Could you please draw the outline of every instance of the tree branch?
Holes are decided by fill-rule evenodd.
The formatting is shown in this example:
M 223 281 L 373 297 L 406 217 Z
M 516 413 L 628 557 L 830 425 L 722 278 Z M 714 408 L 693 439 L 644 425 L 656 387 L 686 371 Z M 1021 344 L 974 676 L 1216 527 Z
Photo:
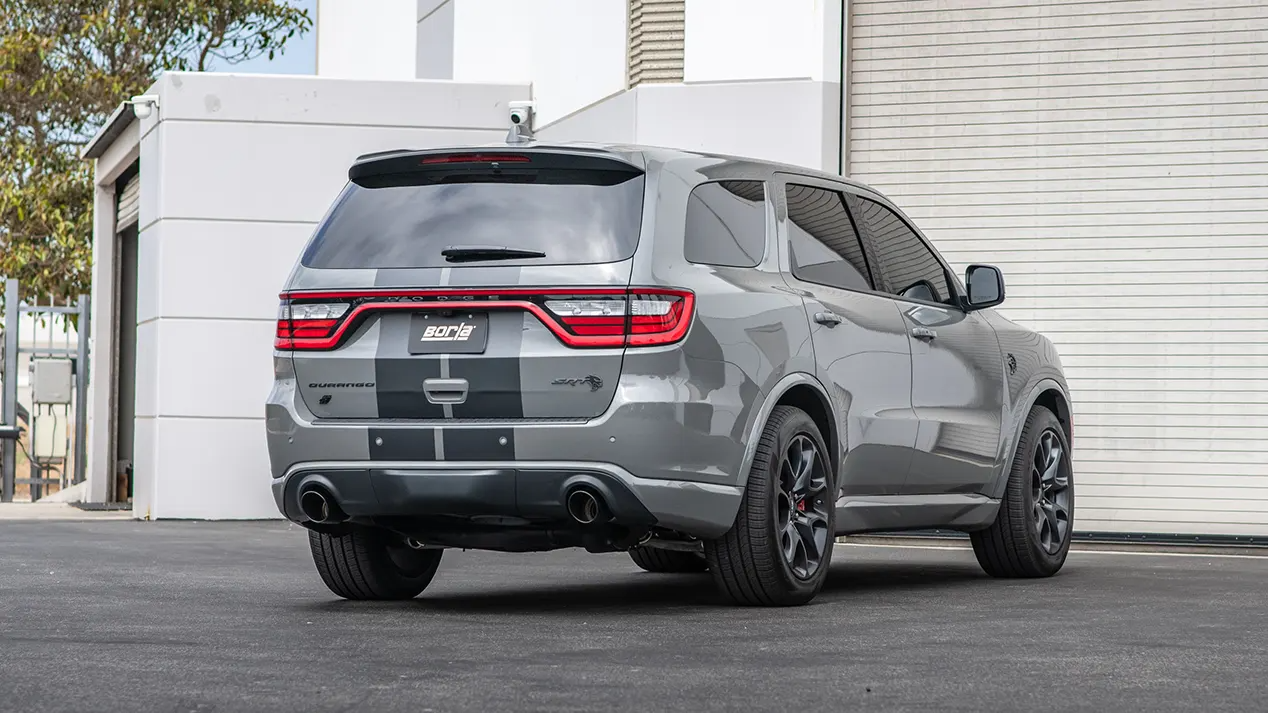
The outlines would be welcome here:
M 209 33 L 209 37 L 207 42 L 203 47 L 198 58 L 197 71 L 207 71 L 206 61 L 208 57 L 214 49 L 218 49 L 224 40 L 226 28 L 226 24 L 223 17 L 218 17 Z

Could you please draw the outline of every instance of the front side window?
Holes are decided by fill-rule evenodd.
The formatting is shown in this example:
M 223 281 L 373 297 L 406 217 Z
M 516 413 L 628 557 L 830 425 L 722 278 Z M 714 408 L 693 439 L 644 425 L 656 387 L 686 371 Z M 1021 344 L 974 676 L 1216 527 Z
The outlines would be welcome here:
M 861 217 L 875 248 L 876 258 L 888 292 L 907 299 L 954 305 L 945 269 L 931 250 L 900 217 L 884 205 L 865 198 L 859 198 Z
M 791 270 L 796 279 L 837 288 L 866 291 L 871 289 L 868 269 L 859 237 L 841 194 L 837 192 L 813 187 L 789 184 L 786 189 Z
M 688 199 L 684 249 L 685 257 L 689 262 L 719 266 L 756 267 L 764 257 L 766 245 L 766 208 L 764 184 L 760 181 L 721 181 L 703 184 L 694 188 Z

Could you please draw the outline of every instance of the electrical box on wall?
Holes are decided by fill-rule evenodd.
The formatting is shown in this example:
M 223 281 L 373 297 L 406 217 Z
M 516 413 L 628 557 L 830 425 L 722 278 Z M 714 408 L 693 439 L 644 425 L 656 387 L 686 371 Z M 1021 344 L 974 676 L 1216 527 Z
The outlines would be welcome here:
M 33 359 L 31 363 L 31 378 L 30 383 L 32 404 L 56 404 L 63 405 L 70 404 L 73 384 L 72 362 L 68 359 Z

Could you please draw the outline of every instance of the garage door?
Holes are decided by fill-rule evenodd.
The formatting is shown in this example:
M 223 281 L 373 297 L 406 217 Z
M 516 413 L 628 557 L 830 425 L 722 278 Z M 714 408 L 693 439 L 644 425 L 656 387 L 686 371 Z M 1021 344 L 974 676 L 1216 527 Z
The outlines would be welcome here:
M 850 173 L 884 191 L 909 212 L 959 270 L 972 261 L 994 262 L 1004 269 L 1010 291 L 1002 313 L 1053 338 L 1061 351 L 1076 403 L 1077 528 L 1081 531 L 1268 536 L 1268 211 L 1268 6 L 1256 0 L 1103 0 L 1092 2 L 1005 0 L 857 0 L 852 3 L 848 145 Z

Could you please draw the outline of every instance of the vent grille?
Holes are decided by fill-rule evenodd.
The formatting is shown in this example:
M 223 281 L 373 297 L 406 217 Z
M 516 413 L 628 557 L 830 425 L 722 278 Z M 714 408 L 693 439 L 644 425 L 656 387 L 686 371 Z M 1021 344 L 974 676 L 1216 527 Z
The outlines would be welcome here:
M 628 34 L 628 81 L 630 88 L 642 83 L 682 82 L 684 77 L 685 35 L 685 0 L 630 0 Z

